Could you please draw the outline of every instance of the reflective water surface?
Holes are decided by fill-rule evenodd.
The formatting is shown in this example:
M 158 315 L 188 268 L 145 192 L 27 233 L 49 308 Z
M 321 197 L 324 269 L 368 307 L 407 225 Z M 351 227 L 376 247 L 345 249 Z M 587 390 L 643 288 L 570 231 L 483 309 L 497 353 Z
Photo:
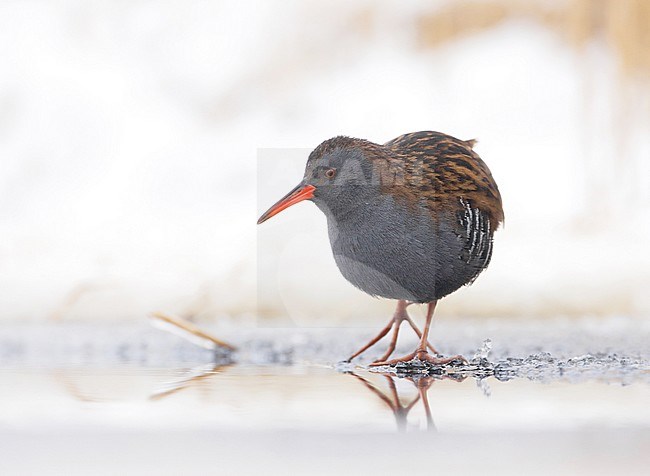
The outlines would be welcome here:
M 437 472 L 496 474 L 545 474 L 556 471 L 565 474 L 644 474 L 650 459 L 650 391 L 648 363 L 637 347 L 629 356 L 620 353 L 571 355 L 518 352 L 514 346 L 491 358 L 497 366 L 511 365 L 517 372 L 504 373 L 501 378 L 449 378 L 421 375 L 406 377 L 371 371 L 361 365 L 338 365 L 327 352 L 345 355 L 336 345 L 327 345 L 327 331 L 312 332 L 322 341 L 319 348 L 309 337 L 284 334 L 283 340 L 261 332 L 240 339 L 240 353 L 230 360 L 220 359 L 166 334 L 133 329 L 110 333 L 109 345 L 94 331 L 86 335 L 78 329 L 66 340 L 62 329 L 42 333 L 18 329 L 0 336 L 3 351 L 0 369 L 0 474 L 333 474 L 430 474 Z M 290 348 L 277 347 L 275 342 L 291 343 Z M 588 351 L 574 344 L 570 350 Z

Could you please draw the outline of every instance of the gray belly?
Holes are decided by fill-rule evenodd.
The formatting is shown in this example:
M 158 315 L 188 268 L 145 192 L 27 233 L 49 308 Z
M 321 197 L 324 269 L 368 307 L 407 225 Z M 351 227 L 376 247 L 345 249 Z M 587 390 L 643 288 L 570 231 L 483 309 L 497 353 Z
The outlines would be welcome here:
M 328 215 L 329 235 L 335 260 L 343 276 L 355 286 L 371 295 L 394 299 L 402 299 L 415 302 L 430 302 L 446 295 L 473 280 L 479 272 L 474 263 L 468 263 L 463 257 L 463 251 L 467 246 L 467 239 L 458 232 L 454 216 L 434 221 L 428 212 L 419 213 L 396 209 L 393 202 L 382 207 L 375 207 L 370 214 L 366 209 L 339 221 Z

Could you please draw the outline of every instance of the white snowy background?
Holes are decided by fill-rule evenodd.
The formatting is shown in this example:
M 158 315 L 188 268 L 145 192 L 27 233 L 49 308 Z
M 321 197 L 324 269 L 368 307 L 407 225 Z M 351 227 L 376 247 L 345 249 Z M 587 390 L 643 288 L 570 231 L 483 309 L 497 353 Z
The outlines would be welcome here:
M 576 47 L 567 36 L 524 14 L 507 14 L 488 28 L 466 31 L 433 44 L 422 41 L 422 19 L 453 7 L 451 2 L 267 2 L 31 1 L 0 2 L 0 320 L 141 319 L 154 309 L 207 319 L 335 325 L 349 320 L 388 315 L 391 303 L 370 298 L 348 284 L 337 272 L 328 244 L 324 218 L 312 204 L 298 205 L 259 227 L 255 223 L 258 215 L 298 182 L 309 150 L 333 135 L 344 134 L 384 142 L 406 131 L 439 130 L 464 139 L 479 138 L 478 152 L 490 166 L 502 192 L 507 224 L 497 235 L 492 266 L 473 284 L 442 302 L 440 315 L 515 316 L 650 315 L 650 88 L 646 77 L 624 70 L 607 34 L 592 36 Z M 549 8 L 576 2 L 549 2 Z

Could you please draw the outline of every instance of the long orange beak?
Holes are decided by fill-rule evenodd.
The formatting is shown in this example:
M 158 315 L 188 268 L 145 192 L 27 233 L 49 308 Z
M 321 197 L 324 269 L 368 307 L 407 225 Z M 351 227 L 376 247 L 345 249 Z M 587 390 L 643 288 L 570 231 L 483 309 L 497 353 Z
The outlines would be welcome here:
M 313 193 L 316 187 L 312 185 L 304 185 L 300 184 L 289 192 L 286 196 L 281 199 L 271 207 L 258 219 L 257 224 L 260 224 L 289 207 L 304 200 L 313 198 Z

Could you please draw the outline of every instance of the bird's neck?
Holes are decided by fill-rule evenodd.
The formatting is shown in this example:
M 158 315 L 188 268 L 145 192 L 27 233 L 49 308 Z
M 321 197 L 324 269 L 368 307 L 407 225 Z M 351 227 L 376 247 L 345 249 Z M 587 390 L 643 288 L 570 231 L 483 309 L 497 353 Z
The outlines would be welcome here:
M 338 202 L 333 206 L 322 202 L 320 203 L 316 202 L 317 205 L 325 215 L 330 224 L 340 224 L 357 222 L 368 219 L 373 212 L 381 208 L 380 200 L 382 202 L 382 197 L 375 194 L 364 197 L 360 196 L 347 202 Z

